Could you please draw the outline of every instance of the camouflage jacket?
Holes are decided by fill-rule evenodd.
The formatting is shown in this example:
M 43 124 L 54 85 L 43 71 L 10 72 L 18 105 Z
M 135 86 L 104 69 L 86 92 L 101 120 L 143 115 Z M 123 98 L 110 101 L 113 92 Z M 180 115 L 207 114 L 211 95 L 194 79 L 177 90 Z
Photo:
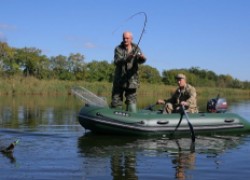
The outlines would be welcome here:
M 186 85 L 181 91 L 180 88 L 177 88 L 175 92 L 170 99 L 165 100 L 165 102 L 169 102 L 173 104 L 174 108 L 178 107 L 181 101 L 186 101 L 188 105 L 187 105 L 186 109 L 187 107 L 190 112 L 196 112 L 198 111 L 197 106 L 196 93 L 196 89 L 192 86 L 190 84 L 186 84 Z
M 129 54 L 126 50 L 122 42 L 120 45 L 119 45 L 115 48 L 114 57 L 114 63 L 116 67 L 115 69 L 114 80 L 114 85 L 117 85 L 122 87 L 125 88 L 133 89 L 138 87 L 139 85 L 139 64 L 145 63 L 144 62 L 144 60 L 142 60 L 139 58 L 135 56 L 136 57 L 129 61 L 128 62 L 127 58 Z M 131 53 L 135 55 L 141 53 L 142 53 L 140 49 L 136 44 L 132 43 L 132 49 Z

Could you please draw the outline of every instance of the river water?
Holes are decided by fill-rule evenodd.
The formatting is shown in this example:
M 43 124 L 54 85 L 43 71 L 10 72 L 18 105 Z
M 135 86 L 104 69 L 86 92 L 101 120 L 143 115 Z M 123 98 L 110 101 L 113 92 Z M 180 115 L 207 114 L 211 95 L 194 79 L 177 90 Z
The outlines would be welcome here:
M 8 154 L 0 153 L 0 174 L 1 179 L 120 179 L 195 179 L 199 180 L 218 179 L 223 180 L 248 179 L 250 174 L 250 135 L 234 136 L 207 136 L 197 137 L 195 145 L 195 150 L 191 145 L 191 138 L 184 138 L 172 140 L 164 137 L 142 138 L 119 136 L 96 135 L 89 132 L 80 126 L 77 120 L 77 115 L 83 103 L 73 97 L 48 97 L 36 96 L 34 97 L 0 97 L 0 148 L 4 148 L 16 140 L 19 140 L 12 154 Z M 250 101 L 241 101 L 230 103 L 228 112 L 234 112 L 239 114 L 250 122 Z

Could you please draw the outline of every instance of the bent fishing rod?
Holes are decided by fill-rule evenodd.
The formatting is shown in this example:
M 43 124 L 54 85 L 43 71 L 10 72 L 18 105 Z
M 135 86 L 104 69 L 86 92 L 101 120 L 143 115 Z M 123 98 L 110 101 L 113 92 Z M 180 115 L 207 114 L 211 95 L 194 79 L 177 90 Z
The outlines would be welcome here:
M 140 35 L 139 39 L 137 43 L 136 48 L 134 51 L 134 55 L 135 55 L 139 47 L 139 45 L 143 36 L 143 35 L 145 32 L 147 21 L 147 14 L 144 12 L 140 12 L 136 13 L 131 16 L 124 21 L 126 22 L 130 20 L 135 17 L 135 16 L 140 15 L 142 14 L 144 17 L 144 21 L 142 29 Z M 114 32 L 113 30 L 113 34 L 116 30 L 117 32 L 118 27 Z
M 140 37 L 139 39 L 135 50 L 134 53 L 136 53 L 138 49 L 140 43 L 143 35 L 144 34 L 147 22 L 147 14 L 144 12 L 141 12 L 137 13 L 130 17 L 132 18 L 137 15 L 142 14 L 144 15 L 144 22 L 143 27 L 141 32 Z

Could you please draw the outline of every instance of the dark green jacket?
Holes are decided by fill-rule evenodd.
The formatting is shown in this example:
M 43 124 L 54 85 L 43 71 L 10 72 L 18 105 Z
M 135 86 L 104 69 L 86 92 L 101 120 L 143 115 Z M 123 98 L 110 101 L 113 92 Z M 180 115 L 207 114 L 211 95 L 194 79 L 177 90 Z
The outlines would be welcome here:
M 139 85 L 139 73 L 138 75 L 139 68 L 139 64 L 141 64 L 145 62 L 145 60 L 143 60 L 137 57 L 134 58 L 130 61 L 126 60 L 129 55 L 124 46 L 122 42 L 120 45 L 119 45 L 115 48 L 114 57 L 114 63 L 116 67 L 115 69 L 114 80 L 114 85 L 120 86 L 124 88 L 126 88 L 133 89 L 138 87 Z M 142 53 L 139 47 L 137 47 L 137 45 L 133 43 L 132 45 L 132 49 L 131 53 L 135 55 L 141 53 Z

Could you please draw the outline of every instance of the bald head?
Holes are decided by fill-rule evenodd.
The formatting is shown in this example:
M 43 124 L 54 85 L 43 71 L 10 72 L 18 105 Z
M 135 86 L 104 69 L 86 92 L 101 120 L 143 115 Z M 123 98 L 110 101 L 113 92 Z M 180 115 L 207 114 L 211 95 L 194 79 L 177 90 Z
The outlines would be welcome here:
M 123 33 L 123 43 L 126 48 L 131 48 L 131 45 L 133 40 L 133 36 L 131 32 L 126 31 L 126 32 Z
M 132 39 L 133 39 L 133 34 L 131 32 L 127 31 L 123 33 L 123 39 L 124 37 L 128 37 Z

